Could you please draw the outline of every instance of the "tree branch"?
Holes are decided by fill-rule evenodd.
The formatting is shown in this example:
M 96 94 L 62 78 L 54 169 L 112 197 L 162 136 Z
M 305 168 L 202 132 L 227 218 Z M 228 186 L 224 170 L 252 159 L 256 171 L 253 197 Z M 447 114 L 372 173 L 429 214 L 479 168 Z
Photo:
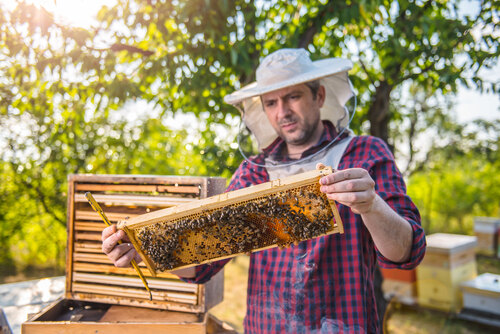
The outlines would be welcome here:
M 92 50 L 101 52 L 110 50 L 115 52 L 126 51 L 130 52 L 131 53 L 137 53 L 141 54 L 146 57 L 150 56 L 154 54 L 154 51 L 146 50 L 130 45 L 128 45 L 120 43 L 115 43 L 110 46 L 109 49 L 88 48 Z
M 302 48 L 306 49 L 308 45 L 312 42 L 313 38 L 317 31 L 317 27 L 313 24 L 308 27 L 301 35 L 302 36 L 299 37 L 298 48 Z
M 254 4 L 251 1 L 244 10 L 245 14 L 244 17 L 248 18 L 245 22 L 245 36 L 253 36 L 255 41 L 257 40 L 256 36 L 256 9 Z M 253 52 L 250 53 L 249 56 L 252 66 L 252 70 L 247 72 L 243 71 L 239 78 L 239 82 L 243 85 L 246 85 L 253 81 L 258 64 L 260 53 L 254 45 Z
M 302 48 L 307 48 L 308 45 L 311 44 L 320 24 L 324 19 L 328 11 L 330 10 L 329 3 L 327 2 L 318 13 L 315 18 L 310 18 L 308 22 L 308 26 L 301 34 L 298 39 L 297 47 Z
M 375 87 L 375 82 L 368 71 L 363 61 L 359 56 L 359 52 L 358 54 L 358 58 L 363 70 L 367 76 L 371 84 Z
M 422 72 L 416 73 L 409 74 L 401 78 L 396 82 L 400 83 L 398 82 L 403 82 L 409 79 L 413 79 L 417 76 L 429 71 L 430 70 L 434 68 L 434 63 L 433 63 L 421 70 L 421 71 Z

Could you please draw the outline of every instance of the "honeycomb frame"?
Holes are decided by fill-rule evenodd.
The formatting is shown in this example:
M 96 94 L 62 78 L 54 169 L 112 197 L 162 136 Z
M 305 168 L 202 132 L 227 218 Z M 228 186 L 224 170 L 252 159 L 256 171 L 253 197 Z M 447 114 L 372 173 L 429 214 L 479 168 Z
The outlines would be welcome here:
M 198 265 L 275 247 L 287 247 L 298 242 L 334 233 L 344 233 L 343 226 L 335 201 L 329 199 L 320 191 L 319 179 L 334 172 L 330 166 L 319 169 L 283 178 L 161 210 L 141 215 L 118 223 L 118 229 L 124 230 L 153 276 L 158 272 L 169 271 Z

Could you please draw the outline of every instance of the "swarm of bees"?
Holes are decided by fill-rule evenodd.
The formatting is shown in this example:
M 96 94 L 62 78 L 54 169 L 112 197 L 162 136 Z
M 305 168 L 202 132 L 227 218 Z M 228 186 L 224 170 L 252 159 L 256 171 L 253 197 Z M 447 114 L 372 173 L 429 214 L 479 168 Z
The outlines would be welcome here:
M 199 214 L 185 217 L 172 221 L 166 221 L 142 227 L 137 231 L 137 238 L 143 251 L 152 261 L 157 271 L 165 271 L 188 265 L 202 263 L 243 253 L 249 253 L 256 250 L 275 246 L 282 247 L 287 247 L 292 244 L 326 234 L 333 228 L 335 223 L 329 201 L 318 189 L 318 184 L 312 184 L 289 190 L 212 210 L 207 210 Z

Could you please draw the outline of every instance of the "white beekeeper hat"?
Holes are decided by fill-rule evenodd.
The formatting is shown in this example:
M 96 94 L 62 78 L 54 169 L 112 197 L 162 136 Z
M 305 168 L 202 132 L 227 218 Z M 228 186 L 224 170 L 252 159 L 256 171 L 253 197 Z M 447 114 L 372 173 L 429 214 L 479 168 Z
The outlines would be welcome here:
M 321 120 L 329 120 L 336 126 L 337 130 L 348 126 L 349 120 L 349 114 L 345 104 L 354 94 L 347 72 L 353 67 L 350 60 L 338 58 L 330 58 L 312 62 L 306 49 L 281 49 L 267 56 L 263 59 L 256 72 L 256 81 L 224 97 L 224 101 L 229 104 L 236 105 L 242 104 L 243 108 L 242 120 L 256 138 L 260 150 L 270 145 L 278 136 L 276 132 L 271 125 L 263 109 L 260 97 L 263 94 L 291 86 L 320 79 L 320 84 L 324 86 L 326 91 L 326 98 L 320 113 Z

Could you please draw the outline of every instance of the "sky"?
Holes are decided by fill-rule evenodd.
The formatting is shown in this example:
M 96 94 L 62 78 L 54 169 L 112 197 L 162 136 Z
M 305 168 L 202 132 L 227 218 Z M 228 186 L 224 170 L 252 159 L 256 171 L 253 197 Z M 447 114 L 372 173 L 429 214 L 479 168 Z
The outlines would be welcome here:
M 114 4 L 116 0 L 26 0 L 29 2 L 40 4 L 53 13 L 61 23 L 84 27 L 90 27 L 95 21 L 95 16 L 101 6 L 106 5 L 110 6 Z M 482 94 L 474 90 L 468 89 L 461 86 L 456 96 L 456 104 L 457 120 L 461 123 L 467 123 L 478 118 L 491 120 L 500 118 L 500 96 L 493 94 Z M 500 64 L 496 64 L 498 65 L 492 70 L 482 73 L 483 77 L 487 78 L 492 81 L 500 82 Z M 464 1 L 462 8 L 462 13 L 473 13 L 476 9 L 475 3 L 478 1 Z M 15 6 L 15 1 L 9 0 L 0 0 L 1 3 L 9 8 Z

